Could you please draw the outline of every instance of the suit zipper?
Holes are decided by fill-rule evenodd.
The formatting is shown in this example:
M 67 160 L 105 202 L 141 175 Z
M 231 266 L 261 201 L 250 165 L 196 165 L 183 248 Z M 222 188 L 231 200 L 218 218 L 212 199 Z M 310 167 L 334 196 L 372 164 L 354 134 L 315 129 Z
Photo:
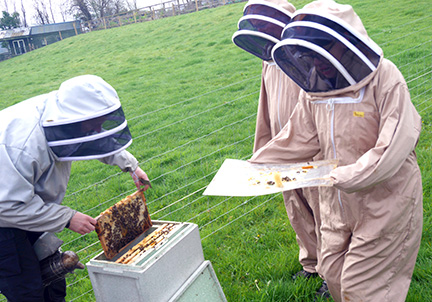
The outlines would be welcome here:
M 277 103 L 278 109 L 277 107 L 278 113 L 277 111 L 278 117 L 279 131 L 282 130 L 283 126 L 281 123 L 280 112 L 281 111 L 280 109 L 281 91 L 282 70 L 281 70 L 277 67 L 279 79 L 278 84 L 278 99 Z
M 329 99 L 326 104 L 326 108 L 330 113 L 330 132 L 331 140 L 333 151 L 333 158 L 335 159 L 337 158 L 336 153 L 336 148 L 334 134 L 334 124 L 335 112 L 335 108 L 334 103 L 335 103 L 334 99 Z M 340 191 L 341 190 L 337 189 L 338 201 L 340 206 L 342 210 L 344 213 L 344 209 L 342 204 Z
M 337 160 L 336 151 L 336 147 L 334 135 L 334 124 L 335 112 L 335 108 L 334 104 L 346 104 L 361 103 L 363 99 L 365 91 L 364 86 L 360 91 L 359 98 L 340 97 L 342 98 L 331 98 L 327 100 L 322 100 L 312 101 L 312 103 L 319 104 L 325 104 L 327 111 L 329 111 L 331 115 L 330 126 L 330 133 L 333 152 L 333 158 Z M 343 213 L 344 209 L 342 203 L 340 190 L 338 189 L 337 191 L 339 203 Z

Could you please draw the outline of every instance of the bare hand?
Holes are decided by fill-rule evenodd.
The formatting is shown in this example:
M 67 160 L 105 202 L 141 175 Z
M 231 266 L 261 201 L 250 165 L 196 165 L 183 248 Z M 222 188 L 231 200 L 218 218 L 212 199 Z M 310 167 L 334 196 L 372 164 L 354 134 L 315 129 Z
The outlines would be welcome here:
M 149 179 L 146 173 L 139 167 L 133 172 L 130 172 L 130 173 L 137 188 L 139 191 L 141 188 L 141 186 L 145 186 L 144 187 L 143 191 L 145 191 L 150 187 L 149 182 Z M 149 184 L 146 184 L 142 181 L 147 181 L 148 183 Z
M 69 229 L 82 235 L 89 233 L 93 231 L 94 231 L 97 220 L 85 214 L 78 212 L 71 218 L 70 222 Z

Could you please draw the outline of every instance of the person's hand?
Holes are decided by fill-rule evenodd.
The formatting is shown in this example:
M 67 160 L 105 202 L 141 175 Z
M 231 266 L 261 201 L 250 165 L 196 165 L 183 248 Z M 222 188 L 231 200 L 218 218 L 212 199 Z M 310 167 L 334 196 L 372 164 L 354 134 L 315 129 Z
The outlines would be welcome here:
M 148 176 L 147 175 L 139 166 L 134 172 L 130 172 L 130 173 L 137 188 L 139 191 L 141 188 L 141 186 L 145 186 L 144 187 L 143 191 L 145 191 L 150 187 L 151 187 Z
M 69 229 L 82 235 L 89 233 L 93 231 L 94 231 L 97 220 L 85 214 L 78 212 L 71 218 L 69 226 Z

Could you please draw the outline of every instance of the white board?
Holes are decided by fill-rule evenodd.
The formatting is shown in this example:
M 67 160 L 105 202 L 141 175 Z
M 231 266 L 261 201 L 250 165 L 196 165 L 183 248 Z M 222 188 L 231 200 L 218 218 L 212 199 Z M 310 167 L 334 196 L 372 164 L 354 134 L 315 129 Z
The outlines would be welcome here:
M 223 196 L 255 196 L 271 194 L 299 188 L 317 186 L 331 186 L 332 184 L 329 174 L 337 165 L 337 160 L 328 160 L 303 163 L 289 164 L 253 164 L 247 161 L 231 159 L 226 159 L 202 195 Z

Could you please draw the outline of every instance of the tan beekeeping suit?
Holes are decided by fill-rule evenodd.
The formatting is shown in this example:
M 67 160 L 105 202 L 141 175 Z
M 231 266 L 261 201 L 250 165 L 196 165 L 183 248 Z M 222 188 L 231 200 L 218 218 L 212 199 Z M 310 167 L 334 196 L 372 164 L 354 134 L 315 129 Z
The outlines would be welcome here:
M 300 87 L 296 84 L 276 66 L 275 62 L 268 62 L 264 61 L 263 64 L 260 95 L 257 116 L 254 148 L 254 152 L 260 148 L 273 138 L 283 127 L 287 122 L 297 102 L 300 91 Z M 296 233 L 296 236 L 299 247 L 299 261 L 303 269 L 311 273 L 316 273 L 318 246 L 319 239 L 317 226 L 319 225 L 318 194 L 317 188 L 308 188 L 283 192 L 284 202 L 289 219 L 292 226 Z
M 277 136 L 254 154 L 250 161 L 262 163 L 282 163 L 308 161 L 320 151 L 324 159 L 338 158 L 340 166 L 331 173 L 334 183 L 334 187 L 319 187 L 319 205 L 321 220 L 322 258 L 317 271 L 324 276 L 335 301 L 405 301 L 420 244 L 422 225 L 422 188 L 420 171 L 417 163 L 415 151 L 421 128 L 421 119 L 411 101 L 407 85 L 402 75 L 394 64 L 382 57 L 377 69 L 357 84 L 343 89 L 322 93 L 309 93 L 301 92 L 299 101 L 288 123 Z M 332 1 L 318 1 L 312 3 L 309 8 L 335 15 L 349 23 L 361 33 L 367 35 L 361 21 L 349 5 L 339 5 Z
M 264 62 L 263 63 L 260 95 L 257 116 L 254 148 L 254 152 L 264 145 L 280 131 L 287 122 L 298 100 L 298 96 L 300 92 L 300 87 L 296 84 L 278 68 L 274 62 Z M 307 188 L 283 192 L 284 203 L 291 225 L 295 231 L 297 242 L 299 246 L 299 261 L 305 271 L 312 273 L 316 273 L 316 268 L 319 251 L 319 237 L 318 192 L 317 188 Z M 295 13 L 295 7 L 290 3 L 284 0 L 266 0 L 283 8 L 292 13 Z

